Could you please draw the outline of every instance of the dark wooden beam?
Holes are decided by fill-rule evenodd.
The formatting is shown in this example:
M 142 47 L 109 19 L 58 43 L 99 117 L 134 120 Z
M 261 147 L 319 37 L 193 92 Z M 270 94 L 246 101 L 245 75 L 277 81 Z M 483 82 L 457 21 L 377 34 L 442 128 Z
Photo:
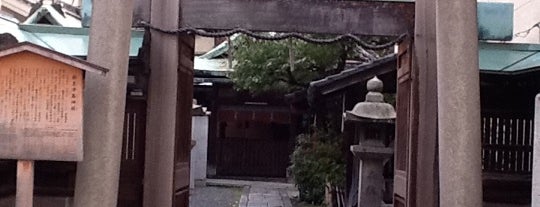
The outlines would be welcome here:
M 343 71 L 337 74 L 328 76 L 325 78 L 315 81 L 311 82 L 307 92 L 308 94 L 308 99 L 314 100 L 319 97 L 316 96 L 324 96 L 338 92 L 350 87 L 361 83 L 370 79 L 374 77 L 393 72 L 395 73 L 397 66 L 397 59 L 395 55 L 389 55 L 373 62 L 364 64 L 354 68 Z
M 437 65 L 436 29 L 435 14 L 436 2 L 432 0 L 416 0 L 416 23 L 414 43 L 413 69 L 416 75 L 414 91 L 416 100 L 414 107 L 417 112 L 416 119 L 412 124 L 417 126 L 417 134 L 414 148 L 417 149 L 408 156 L 416 158 L 410 162 L 415 162 L 415 168 L 408 169 L 414 173 L 410 175 L 408 183 L 409 193 L 409 204 L 413 206 L 434 207 L 439 206 L 439 201 L 438 138 L 438 134 L 437 73 Z
M 412 33 L 414 26 L 414 12 L 415 6 L 413 2 L 367 1 L 346 1 L 298 0 L 181 0 L 181 26 L 208 29 L 224 29 L 243 28 L 256 31 L 294 32 L 332 34 L 348 34 L 396 36 L 405 33 Z

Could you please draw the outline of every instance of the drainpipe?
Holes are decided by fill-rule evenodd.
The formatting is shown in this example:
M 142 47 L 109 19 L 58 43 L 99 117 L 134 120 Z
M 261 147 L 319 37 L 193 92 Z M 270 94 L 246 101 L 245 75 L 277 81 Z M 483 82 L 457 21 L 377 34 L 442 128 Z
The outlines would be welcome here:
M 90 25 L 92 14 L 92 0 L 82 0 L 81 18 L 81 22 L 83 27 L 90 27 Z

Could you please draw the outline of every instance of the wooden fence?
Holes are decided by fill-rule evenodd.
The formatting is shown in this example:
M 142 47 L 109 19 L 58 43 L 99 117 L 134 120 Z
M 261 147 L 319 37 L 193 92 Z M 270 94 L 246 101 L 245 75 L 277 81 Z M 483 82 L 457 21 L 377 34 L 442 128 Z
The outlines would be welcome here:
M 240 176 L 275 177 L 285 177 L 287 168 L 289 164 L 289 155 L 288 140 L 257 139 L 241 138 L 226 138 L 221 140 L 221 151 L 219 159 L 220 163 L 217 170 L 219 175 L 230 176 Z
M 522 116 L 494 114 L 482 114 L 482 167 L 484 172 L 491 173 L 516 174 L 526 175 L 531 174 L 533 159 L 532 153 L 533 147 L 533 122 L 532 113 L 530 117 Z

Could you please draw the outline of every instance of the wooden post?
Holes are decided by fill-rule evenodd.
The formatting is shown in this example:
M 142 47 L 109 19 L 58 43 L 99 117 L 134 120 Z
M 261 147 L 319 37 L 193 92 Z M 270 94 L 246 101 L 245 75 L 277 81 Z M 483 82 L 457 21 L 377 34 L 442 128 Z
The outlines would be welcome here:
M 179 37 L 175 35 L 170 35 L 150 30 L 150 36 L 151 36 L 149 60 L 151 67 L 151 74 L 149 78 L 147 105 L 148 103 L 146 137 L 145 160 L 143 207 L 166 206 L 173 206 L 174 189 L 175 147 L 176 126 L 177 116 L 178 75 L 179 67 Z M 169 30 L 173 30 L 179 28 L 180 4 L 180 0 L 169 0 L 167 1 L 151 1 L 150 23 L 158 27 Z
M 534 121 L 533 154 L 533 159 L 532 192 L 532 206 L 540 206 L 540 94 L 538 94 L 535 99 L 535 110 Z
M 33 205 L 34 171 L 34 161 L 24 160 L 19 160 L 17 163 L 17 172 L 16 195 L 16 207 L 32 207 Z
M 232 69 L 233 67 L 232 62 L 233 64 L 233 51 L 234 47 L 232 43 L 232 41 L 229 35 L 227 38 L 228 49 L 227 52 L 228 65 L 228 69 Z
M 437 138 L 437 115 L 437 71 L 436 42 L 435 34 L 436 32 L 436 23 L 435 19 L 436 13 L 436 2 L 431 0 L 416 0 L 415 18 L 414 47 L 410 48 L 415 50 L 412 55 L 414 64 L 411 69 L 413 76 L 412 110 L 413 116 L 413 123 L 417 123 L 413 129 L 416 135 L 411 144 L 410 161 L 412 169 L 415 173 L 411 173 L 411 180 L 407 185 L 413 190 L 409 196 L 409 200 L 411 204 L 420 204 L 424 207 L 439 207 L 438 194 L 439 188 L 438 183 Z
M 440 195 L 440 207 L 475 207 L 482 206 L 482 181 L 480 107 L 480 91 L 478 53 L 477 2 L 468 0 L 436 0 L 436 28 L 438 104 L 439 165 Z

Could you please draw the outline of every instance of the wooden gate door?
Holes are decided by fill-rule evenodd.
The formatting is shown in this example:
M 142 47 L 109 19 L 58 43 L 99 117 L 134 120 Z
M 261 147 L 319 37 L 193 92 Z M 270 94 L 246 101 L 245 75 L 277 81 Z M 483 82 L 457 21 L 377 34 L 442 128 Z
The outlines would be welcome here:
M 173 207 L 189 207 L 189 201 L 190 168 L 191 136 L 192 107 L 193 89 L 193 69 L 194 47 L 194 36 L 190 35 L 183 35 L 178 37 L 179 41 L 178 50 L 179 59 L 178 72 L 177 101 L 175 143 L 174 171 L 173 200 Z
M 126 105 L 124 123 L 122 152 L 119 188 L 118 203 L 118 207 L 133 207 L 142 206 L 143 182 L 145 153 L 146 117 L 146 100 L 127 100 Z
M 398 54 L 397 73 L 398 82 L 397 91 L 397 112 L 395 145 L 394 186 L 394 207 L 415 207 L 414 189 L 408 186 L 413 186 L 410 182 L 415 182 L 415 167 L 416 169 L 415 146 L 416 123 L 417 115 L 414 108 L 416 97 L 413 68 L 412 69 L 411 41 L 405 41 L 399 44 Z
M 259 111 L 261 112 L 236 110 L 220 110 L 218 114 L 220 121 L 219 145 L 218 148 L 219 156 L 217 160 L 217 176 L 237 176 L 260 177 L 285 177 L 287 167 L 289 164 L 289 156 L 290 124 L 291 114 L 283 112 Z M 264 121 L 261 117 L 265 117 L 268 119 Z

